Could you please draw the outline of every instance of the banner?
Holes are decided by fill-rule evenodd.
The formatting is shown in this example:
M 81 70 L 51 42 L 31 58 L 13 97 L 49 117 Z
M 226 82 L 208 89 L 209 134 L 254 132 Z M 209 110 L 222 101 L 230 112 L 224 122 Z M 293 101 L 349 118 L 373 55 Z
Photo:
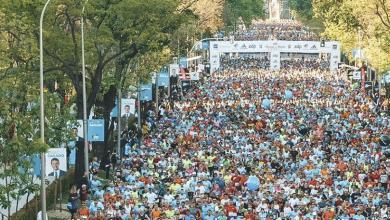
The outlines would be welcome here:
M 83 129 L 84 125 L 83 127 L 83 120 L 79 119 L 78 121 L 77 119 L 78 127 L 74 129 L 77 129 L 77 136 L 83 138 L 84 138 Z
M 121 102 L 121 117 L 126 116 L 124 117 L 129 117 L 132 113 L 134 116 L 135 112 L 135 99 L 123 99 L 122 97 Z
M 201 72 L 205 70 L 205 65 L 203 64 L 198 64 L 198 71 L 199 71 Z
M 151 101 L 152 99 L 152 89 L 153 91 L 152 86 L 154 86 L 150 83 L 151 84 L 144 84 L 140 85 L 140 100 L 143 101 Z
M 158 86 L 161 86 L 168 87 L 170 84 L 169 85 L 170 81 L 169 73 L 167 72 L 160 72 L 158 75 Z
M 76 148 L 72 148 L 74 149 L 71 149 L 71 151 L 69 155 L 69 165 L 75 165 L 76 163 Z
M 202 49 L 204 50 L 208 50 L 209 48 L 209 41 L 202 41 Z
M 353 49 L 352 52 L 352 57 L 355 59 L 359 59 L 363 58 L 363 53 L 362 49 L 358 49 L 357 47 L 357 49 Z
M 88 120 L 88 141 L 104 141 L 104 120 L 102 119 L 91 119 L 93 120 Z
M 200 80 L 199 79 L 199 73 L 197 72 L 191 72 L 190 75 L 190 79 L 194 81 Z
M 185 57 L 181 57 L 183 58 L 180 58 L 179 62 L 179 66 L 182 68 L 187 68 L 187 58 Z
M 176 77 L 175 76 L 179 75 L 179 71 L 180 69 L 178 64 L 170 64 L 169 66 L 169 70 L 170 76 Z
M 321 53 L 330 54 L 330 70 L 336 71 L 341 58 L 340 46 L 339 42 L 333 41 L 326 41 L 325 47 L 321 47 L 321 41 L 276 41 L 233 41 L 235 42 L 227 41 L 211 41 L 209 50 L 210 54 L 210 73 L 217 71 L 220 67 L 220 55 L 230 53 L 258 53 L 263 52 L 271 54 L 271 70 L 275 70 L 280 69 L 280 53 L 304 53 L 317 54 Z
M 353 71 L 352 79 L 353 78 L 355 80 L 361 80 L 361 71 Z
M 42 176 L 41 175 L 40 170 L 41 172 L 41 164 L 40 155 L 38 154 L 36 154 L 32 156 L 32 164 L 34 172 L 34 175 L 38 177 Z
M 50 148 L 45 155 L 46 157 L 46 175 L 50 177 L 54 177 L 57 178 L 65 175 L 67 171 L 67 161 L 66 148 Z
M 115 101 L 115 106 L 110 113 L 110 117 L 117 117 L 118 115 L 118 100 L 116 96 Z

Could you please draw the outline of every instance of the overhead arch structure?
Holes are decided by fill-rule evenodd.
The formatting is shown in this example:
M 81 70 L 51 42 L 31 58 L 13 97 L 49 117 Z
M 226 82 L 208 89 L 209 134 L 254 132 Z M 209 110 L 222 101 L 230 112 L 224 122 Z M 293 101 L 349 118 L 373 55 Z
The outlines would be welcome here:
M 209 49 L 210 59 L 210 71 L 214 72 L 218 70 L 220 66 L 220 57 L 226 55 L 237 55 L 259 53 L 267 53 L 270 60 L 271 66 L 270 65 L 271 70 L 278 70 L 281 66 L 281 54 L 284 53 L 307 54 L 312 54 L 327 55 L 330 65 L 329 67 L 331 71 L 336 71 L 340 62 L 340 43 L 336 41 L 326 41 L 322 46 L 320 41 L 282 41 L 272 40 L 270 41 L 211 41 Z

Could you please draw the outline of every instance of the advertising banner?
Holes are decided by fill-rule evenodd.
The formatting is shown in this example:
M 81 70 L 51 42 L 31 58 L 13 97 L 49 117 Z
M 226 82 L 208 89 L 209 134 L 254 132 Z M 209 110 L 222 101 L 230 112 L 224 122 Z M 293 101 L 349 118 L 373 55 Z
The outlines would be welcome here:
M 140 85 L 140 100 L 143 101 L 151 101 L 152 99 L 152 85 L 151 83 L 149 84 L 144 84 Z
M 179 62 L 179 66 L 182 68 L 187 68 L 187 58 L 185 57 L 181 57 L 183 58 L 180 58 Z
M 46 175 L 50 177 L 54 177 L 57 178 L 61 177 L 65 175 L 67 171 L 67 159 L 66 148 L 50 148 L 45 155 L 46 157 Z
M 190 75 L 190 79 L 194 81 L 200 80 L 199 79 L 199 73 L 197 72 L 191 72 Z
M 178 64 L 170 64 L 169 66 L 169 70 L 170 76 L 176 77 L 175 76 L 179 75 L 179 71 L 180 69 Z
M 117 117 L 118 115 L 118 100 L 119 99 L 115 98 L 115 106 L 112 110 L 110 114 L 110 117 Z
M 321 41 L 281 41 L 273 40 L 271 41 L 210 41 L 210 68 L 211 74 L 220 68 L 220 57 L 222 54 L 235 53 L 257 53 L 266 52 L 271 54 L 271 69 L 275 70 L 280 69 L 280 53 L 307 53 L 318 54 L 322 53 L 331 55 L 330 64 L 330 70 L 337 70 L 338 64 L 341 58 L 340 53 L 340 46 L 339 42 L 333 41 L 326 42 L 325 46 L 321 47 Z
M 167 72 L 160 72 L 158 75 L 158 86 L 161 86 L 168 87 L 170 84 L 169 85 L 170 81 L 169 73 Z
M 90 119 L 92 120 L 88 120 L 88 141 L 104 141 L 104 120 L 102 119 Z
M 134 116 L 135 112 L 135 99 L 126 99 L 122 98 L 121 103 L 121 117 L 125 116 L 128 117 L 133 114 Z

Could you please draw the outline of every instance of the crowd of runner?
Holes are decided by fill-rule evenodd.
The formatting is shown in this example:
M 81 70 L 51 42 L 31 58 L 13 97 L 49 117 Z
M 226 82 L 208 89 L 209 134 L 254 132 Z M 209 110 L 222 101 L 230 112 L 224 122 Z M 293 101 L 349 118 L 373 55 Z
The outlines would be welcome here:
M 291 59 L 287 60 L 282 60 L 281 63 L 281 68 L 284 69 L 290 69 L 301 70 L 310 69 L 329 70 L 330 63 L 328 60 L 314 59 Z
M 263 57 L 234 57 L 224 56 L 220 58 L 220 64 L 219 71 L 245 70 L 258 69 L 270 69 L 270 61 L 267 56 Z M 308 69 L 313 70 L 329 70 L 330 64 L 328 60 L 316 59 L 305 59 L 290 59 L 282 60 L 280 65 L 282 69 L 291 70 L 304 70 Z
M 248 29 L 244 29 L 240 30 L 235 33 L 235 40 L 249 41 L 264 40 L 274 40 L 297 41 L 316 41 L 320 40 L 317 34 L 311 31 L 308 27 L 304 26 L 297 22 L 293 21 L 279 20 L 281 21 L 258 21 L 254 22 Z
M 243 219 L 369 219 L 388 219 L 390 195 L 389 190 L 390 160 L 380 136 L 390 134 L 390 118 L 377 112 L 371 100 L 350 89 L 350 83 L 342 76 L 327 71 L 313 70 L 283 70 L 275 72 L 251 69 L 241 70 L 219 71 L 202 84 L 194 85 L 192 90 L 171 106 L 163 107 L 155 121 L 149 120 L 149 132 L 144 137 L 140 147 L 135 140 L 127 144 L 121 159 L 111 158 L 111 168 L 108 179 L 103 179 L 93 174 L 88 191 L 82 191 L 83 203 L 79 213 L 92 219 L 160 219 L 200 219 L 204 220 Z M 90 165 L 96 172 L 100 165 L 96 158 Z
M 225 56 L 220 58 L 220 70 L 244 70 L 256 68 L 257 69 L 269 69 L 270 65 L 270 61 L 267 56 L 263 57 L 231 57 Z

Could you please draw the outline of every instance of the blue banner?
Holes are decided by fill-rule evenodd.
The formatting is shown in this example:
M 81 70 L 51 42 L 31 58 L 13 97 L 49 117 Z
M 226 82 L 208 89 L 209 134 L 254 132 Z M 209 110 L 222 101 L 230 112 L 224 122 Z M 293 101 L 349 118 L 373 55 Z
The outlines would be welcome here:
M 144 84 L 140 85 L 140 100 L 143 101 L 151 101 L 152 99 L 152 85 L 151 83 L 149 84 Z
M 69 162 L 68 160 L 69 165 L 75 165 L 76 163 L 76 148 L 72 148 L 74 149 L 71 149 L 71 151 L 69 155 Z
M 112 110 L 110 114 L 110 117 L 117 117 L 118 113 L 118 100 L 119 99 L 115 98 L 115 106 Z
M 182 68 L 187 68 L 187 58 L 185 57 L 181 57 L 183 58 L 180 58 L 179 62 L 179 66 Z
M 100 119 L 91 119 L 93 120 L 88 120 L 88 141 L 104 141 L 104 120 Z
M 202 49 L 204 50 L 208 50 L 209 48 L 209 41 L 202 41 Z
M 169 72 L 160 72 L 158 75 L 158 86 L 162 86 L 167 87 L 171 84 L 169 84 L 170 82 Z
M 38 154 L 36 154 L 32 156 L 32 164 L 34 172 L 34 175 L 38 177 L 42 176 L 41 175 L 41 164 L 40 155 Z

